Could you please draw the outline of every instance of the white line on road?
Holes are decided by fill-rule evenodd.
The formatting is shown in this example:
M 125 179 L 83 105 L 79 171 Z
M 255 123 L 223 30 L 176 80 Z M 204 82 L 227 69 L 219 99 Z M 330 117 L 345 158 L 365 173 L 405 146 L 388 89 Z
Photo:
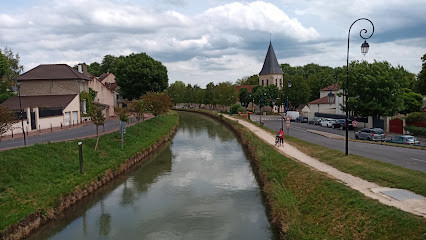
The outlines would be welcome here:
M 409 158 L 416 161 L 426 162 L 426 160 L 424 160 L 413 158 Z

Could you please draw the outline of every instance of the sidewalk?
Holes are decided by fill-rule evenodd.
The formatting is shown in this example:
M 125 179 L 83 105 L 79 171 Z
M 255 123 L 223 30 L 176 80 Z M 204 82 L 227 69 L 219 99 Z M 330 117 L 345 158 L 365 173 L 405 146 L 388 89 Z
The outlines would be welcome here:
M 224 114 L 225 117 L 236 121 L 247 128 L 264 141 L 271 145 L 276 147 L 282 154 L 296 160 L 330 176 L 370 198 L 375 199 L 385 205 L 392 206 L 407 212 L 417 215 L 422 216 L 426 218 L 426 198 L 403 189 L 387 188 L 378 185 L 367 181 L 355 176 L 342 172 L 307 155 L 297 149 L 288 143 L 284 143 L 284 145 L 279 147 L 275 146 L 275 136 L 272 134 L 252 124 L 245 121 L 239 120 Z

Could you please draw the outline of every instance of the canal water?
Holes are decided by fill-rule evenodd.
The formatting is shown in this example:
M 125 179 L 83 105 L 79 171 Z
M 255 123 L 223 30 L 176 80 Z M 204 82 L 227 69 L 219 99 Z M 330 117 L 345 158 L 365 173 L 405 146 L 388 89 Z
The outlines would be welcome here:
M 243 149 L 233 133 L 219 123 L 203 115 L 192 113 L 180 113 L 180 125 L 176 134 L 172 141 L 151 158 L 149 162 L 121 177 L 68 211 L 58 220 L 48 224 L 32 235 L 29 239 L 177 239 L 273 239 L 272 234 L 259 188 Z

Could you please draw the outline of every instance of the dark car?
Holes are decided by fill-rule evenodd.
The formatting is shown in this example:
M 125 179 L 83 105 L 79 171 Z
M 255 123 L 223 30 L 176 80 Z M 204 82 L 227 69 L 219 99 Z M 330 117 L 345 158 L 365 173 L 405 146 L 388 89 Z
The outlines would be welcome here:
M 304 123 L 308 123 L 308 118 L 307 117 L 299 116 L 298 119 L 297 117 L 295 121 L 298 122 Z
M 337 128 L 342 129 L 340 130 L 346 129 L 346 120 L 344 119 L 337 119 L 339 120 L 335 120 L 337 121 L 333 123 L 332 127 L 333 129 Z M 349 120 L 349 125 L 348 130 L 353 130 L 354 128 L 352 124 L 352 121 Z
M 373 141 L 385 141 L 386 139 L 385 133 L 384 133 L 383 129 L 379 128 L 366 128 L 362 129 L 355 134 L 355 138 L 357 139 Z
M 311 118 L 308 122 L 308 124 L 319 125 L 320 125 L 320 118 L 316 117 Z
M 386 142 L 397 143 L 401 144 L 414 145 L 420 145 L 420 141 L 418 140 L 414 137 L 410 135 L 400 135 L 398 136 L 393 137 L 390 139 L 386 140 Z

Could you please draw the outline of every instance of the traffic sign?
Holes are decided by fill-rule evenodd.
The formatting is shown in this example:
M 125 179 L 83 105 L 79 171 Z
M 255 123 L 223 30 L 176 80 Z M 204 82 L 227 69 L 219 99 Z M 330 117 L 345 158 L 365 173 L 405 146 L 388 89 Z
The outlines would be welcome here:
M 291 125 L 290 122 L 286 122 L 286 126 L 288 129 Z
M 358 123 L 357 121 L 353 121 L 352 123 L 353 127 L 357 127 Z
M 286 116 L 286 120 L 287 122 L 291 121 L 291 117 L 290 116 Z

